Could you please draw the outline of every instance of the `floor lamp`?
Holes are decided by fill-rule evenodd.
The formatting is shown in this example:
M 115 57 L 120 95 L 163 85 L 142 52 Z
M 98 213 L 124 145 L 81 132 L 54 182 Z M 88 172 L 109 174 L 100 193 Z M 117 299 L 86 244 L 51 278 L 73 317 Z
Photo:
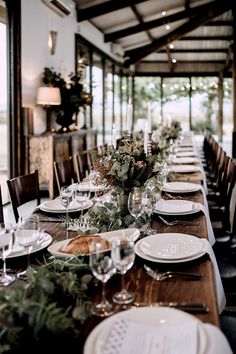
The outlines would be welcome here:
M 50 87 L 44 86 L 46 87 L 40 87 L 38 88 L 37 97 L 37 104 L 41 105 L 45 108 L 46 112 L 46 129 L 44 133 L 43 134 L 51 132 L 51 126 L 50 128 L 51 122 L 51 106 L 61 105 L 61 100 L 60 89 L 57 87 Z

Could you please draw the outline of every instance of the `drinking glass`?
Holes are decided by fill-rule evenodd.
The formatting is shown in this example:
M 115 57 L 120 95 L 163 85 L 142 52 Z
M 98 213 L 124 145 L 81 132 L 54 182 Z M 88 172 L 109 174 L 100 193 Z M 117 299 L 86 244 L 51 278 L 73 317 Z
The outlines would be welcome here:
M 121 287 L 121 291 L 114 294 L 113 299 L 114 302 L 120 304 L 127 304 L 131 303 L 134 299 L 134 294 L 126 290 L 124 286 L 124 276 L 129 269 L 133 266 L 135 258 L 134 241 L 130 239 L 126 238 L 119 238 L 121 239 L 114 240 L 112 244 L 112 259 L 116 268 L 117 272 L 121 274 L 121 280 L 122 284 Z
M 155 207 L 157 200 L 155 190 L 152 190 L 148 188 L 146 188 L 142 194 L 142 198 L 143 210 L 148 216 L 149 220 L 147 229 L 145 230 L 145 234 L 148 235 L 150 235 L 157 232 L 155 230 L 151 228 L 151 219 L 155 209 Z
M 0 257 L 2 258 L 3 264 L 2 274 L 0 277 L 0 286 L 7 286 L 14 282 L 16 278 L 12 275 L 7 274 L 6 269 L 6 259 L 7 257 L 11 252 L 14 242 L 14 231 L 11 225 L 10 224 L 0 223 Z
M 143 212 L 142 203 L 142 194 L 139 188 L 134 188 L 134 190 L 129 193 L 128 200 L 128 209 L 130 213 L 135 219 L 135 223 L 134 224 L 136 228 L 137 226 L 137 221 L 139 217 L 140 216 L 141 216 Z
M 94 195 L 93 199 L 95 202 L 99 202 L 100 201 L 97 190 L 96 189 L 97 185 L 101 183 L 99 183 L 100 174 L 99 172 L 95 170 L 91 170 L 90 173 L 89 177 L 89 181 L 91 186 L 91 189 L 94 189 Z
M 81 207 L 81 216 L 80 216 L 82 219 L 84 208 L 86 204 L 91 197 L 91 191 L 87 189 L 84 189 L 84 188 L 83 184 L 77 184 L 75 188 L 75 193 L 74 195 L 75 199 L 77 202 Z
M 18 227 L 16 235 L 17 235 L 17 240 L 19 245 L 24 247 L 27 251 L 27 268 L 17 274 L 18 279 L 27 280 L 27 270 L 30 266 L 30 255 L 37 242 L 39 239 L 40 234 L 40 230 L 39 219 L 37 215 L 32 215 L 30 216 L 24 216 L 19 218 Z
M 114 264 L 111 257 L 111 251 L 104 247 L 104 242 L 98 240 L 96 241 L 92 241 L 89 245 L 90 255 L 90 259 L 89 263 L 93 274 L 96 278 L 102 282 L 102 301 L 99 303 L 93 306 L 91 310 L 92 314 L 97 316 L 104 317 L 108 316 L 114 313 L 114 309 L 112 304 L 106 299 L 105 290 L 105 285 L 106 283 L 116 271 Z
M 71 203 L 73 199 L 73 189 L 68 186 L 62 186 L 60 192 L 60 199 L 61 203 L 66 209 L 66 224 L 67 228 L 69 226 L 69 222 L 68 213 L 69 206 Z

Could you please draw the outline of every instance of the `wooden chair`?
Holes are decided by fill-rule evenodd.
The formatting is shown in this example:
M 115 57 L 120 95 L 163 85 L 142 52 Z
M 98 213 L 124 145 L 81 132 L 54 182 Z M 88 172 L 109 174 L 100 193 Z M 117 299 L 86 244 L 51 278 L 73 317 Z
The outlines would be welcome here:
M 38 206 L 40 203 L 40 193 L 39 184 L 38 173 L 37 169 L 34 173 L 26 174 L 28 175 L 23 175 L 7 180 L 7 183 L 11 200 L 13 211 L 15 218 L 16 222 L 18 221 L 19 215 L 18 208 L 22 205 L 30 201 L 36 200 Z
M 4 223 L 3 206 L 2 201 L 2 200 L 1 185 L 0 187 L 0 223 Z
M 73 159 L 71 158 L 69 158 L 69 159 L 58 162 L 54 161 L 54 170 L 57 183 L 58 191 L 60 191 L 61 187 L 64 186 L 68 186 L 75 182 L 78 182 L 76 173 L 74 169 Z
M 78 180 L 81 181 L 87 176 L 89 175 L 91 168 L 91 161 L 89 153 L 86 150 L 85 152 L 81 153 L 78 154 L 73 156 L 75 169 L 77 177 Z

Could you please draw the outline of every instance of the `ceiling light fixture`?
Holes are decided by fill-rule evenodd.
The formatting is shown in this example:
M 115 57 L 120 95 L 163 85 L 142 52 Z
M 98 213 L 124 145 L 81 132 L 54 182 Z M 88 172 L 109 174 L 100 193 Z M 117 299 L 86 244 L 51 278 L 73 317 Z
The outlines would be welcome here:
M 162 13 L 162 16 L 164 16 L 168 13 L 166 11 L 162 11 L 161 15 Z
M 167 24 L 165 28 L 167 29 L 165 30 L 169 30 L 170 28 L 171 27 Z
M 172 43 L 170 43 L 169 46 L 170 49 L 174 49 L 174 44 Z
M 177 61 L 174 57 L 171 61 L 173 61 L 171 62 L 175 64 Z

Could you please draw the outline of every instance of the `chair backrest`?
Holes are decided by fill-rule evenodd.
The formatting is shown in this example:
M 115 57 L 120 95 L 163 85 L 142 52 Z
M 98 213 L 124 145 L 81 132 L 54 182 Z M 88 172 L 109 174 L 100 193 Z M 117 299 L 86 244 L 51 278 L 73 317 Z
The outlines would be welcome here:
M 2 200 L 1 185 L 0 188 L 0 222 L 3 223 L 4 222 L 3 207 Z
M 78 154 L 73 156 L 74 160 L 75 172 L 76 170 L 77 177 L 79 181 L 82 181 L 85 177 L 89 175 L 91 168 L 91 161 L 89 153 L 86 151 L 82 153 L 80 153 Z
M 232 194 L 233 191 L 236 183 L 236 166 L 233 160 L 230 157 L 229 161 L 226 174 L 225 177 L 226 178 L 224 186 L 224 191 L 221 190 L 220 196 L 224 199 L 224 217 L 226 221 L 225 227 L 229 230 L 231 229 L 230 216 L 230 206 Z
M 76 174 L 74 169 L 73 160 L 74 159 L 70 158 L 69 159 L 58 162 L 54 161 L 54 170 L 57 184 L 58 190 L 59 192 L 61 188 L 63 186 L 68 186 L 75 182 L 77 182 L 77 179 Z
M 37 205 L 41 204 L 40 203 L 40 193 L 39 184 L 38 173 L 37 169 L 34 173 L 26 174 L 28 175 L 23 175 L 7 180 L 7 183 L 11 200 L 13 211 L 15 218 L 16 222 L 18 221 L 19 215 L 18 208 L 22 205 L 30 201 L 35 200 L 37 201 Z

